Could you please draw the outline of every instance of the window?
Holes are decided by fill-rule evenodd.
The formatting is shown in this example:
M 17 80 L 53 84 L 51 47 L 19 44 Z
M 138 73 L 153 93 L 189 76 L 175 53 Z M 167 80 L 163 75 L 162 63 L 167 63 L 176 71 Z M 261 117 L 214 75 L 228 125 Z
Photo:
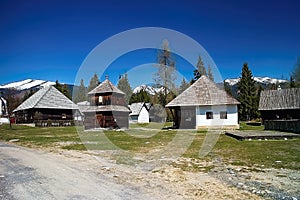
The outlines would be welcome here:
M 220 119 L 227 119 L 227 111 L 221 111 L 220 114 Z
M 67 117 L 66 113 L 62 113 L 62 119 L 66 119 Z
M 103 97 L 101 96 L 99 96 L 98 101 L 99 105 L 102 105 L 103 101 Z
M 213 112 L 206 112 L 206 119 L 213 119 Z

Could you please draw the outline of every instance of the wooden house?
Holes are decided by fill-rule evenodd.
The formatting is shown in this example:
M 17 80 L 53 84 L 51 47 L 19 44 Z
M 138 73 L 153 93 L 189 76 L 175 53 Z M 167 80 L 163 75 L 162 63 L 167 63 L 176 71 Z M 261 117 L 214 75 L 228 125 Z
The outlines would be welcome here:
M 84 114 L 85 119 L 84 122 L 85 129 L 98 128 L 128 128 L 129 122 L 129 113 L 130 111 L 126 103 L 125 98 L 125 94 L 110 82 L 107 76 L 105 81 L 88 93 L 88 96 L 90 105 L 86 107 L 82 111 Z
M 174 119 L 174 126 L 177 128 L 190 129 L 213 128 L 226 128 L 235 129 L 239 128 L 238 117 L 238 104 L 240 104 L 237 100 L 227 94 L 226 91 L 220 88 L 213 82 L 205 76 L 201 76 L 198 80 L 178 96 L 165 106 L 170 109 Z
M 129 121 L 131 123 L 149 123 L 150 121 L 150 116 L 149 111 L 150 107 L 150 103 L 138 102 L 140 103 L 133 103 L 130 105 L 129 106 L 131 113 L 128 115 L 130 116 Z
M 51 121 L 55 126 L 64 125 L 70 125 L 73 120 L 73 111 L 78 110 L 78 106 L 75 104 L 63 94 L 53 86 L 49 86 L 41 89 L 35 93 L 30 97 L 26 100 L 13 111 L 16 117 L 17 123 L 35 123 L 41 125 L 39 122 L 44 123 L 48 123 L 45 121 Z M 47 126 L 51 126 L 51 124 L 47 124 Z
M 291 89 L 268 90 L 262 91 L 260 97 L 259 108 L 265 129 L 270 130 L 290 131 L 300 133 L 300 88 L 289 88 Z

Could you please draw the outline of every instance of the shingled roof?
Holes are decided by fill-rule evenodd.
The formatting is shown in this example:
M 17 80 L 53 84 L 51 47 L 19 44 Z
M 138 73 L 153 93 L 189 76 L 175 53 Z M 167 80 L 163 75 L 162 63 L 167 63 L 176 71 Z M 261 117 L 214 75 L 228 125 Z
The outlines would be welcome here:
M 215 83 L 205 76 L 201 76 L 198 80 L 178 96 L 165 106 L 168 107 L 176 107 L 181 106 L 179 107 L 188 106 L 193 106 L 214 105 L 229 105 L 240 104 L 237 100 L 230 96 L 229 96 L 225 90 L 219 88 Z
M 96 94 L 111 93 L 117 93 L 125 95 L 125 93 L 123 92 L 111 83 L 108 79 L 108 78 L 104 81 L 98 86 L 88 93 L 88 95 Z
M 291 89 L 271 90 L 266 90 L 261 92 L 259 106 L 259 110 L 273 110 L 294 109 L 300 109 L 300 88 L 289 88 Z
M 13 112 L 17 112 L 17 111 L 30 109 L 35 108 L 57 109 L 78 109 L 78 106 L 75 104 L 63 94 L 54 87 L 53 86 L 49 86 L 41 89 L 34 94 L 26 100 L 13 111 Z
M 131 111 L 130 116 L 135 115 L 139 115 L 143 107 L 144 105 L 146 109 L 149 109 L 148 106 L 150 107 L 148 102 L 147 104 L 143 102 L 139 102 L 137 103 L 133 103 L 130 105 L 129 106 L 129 107 Z

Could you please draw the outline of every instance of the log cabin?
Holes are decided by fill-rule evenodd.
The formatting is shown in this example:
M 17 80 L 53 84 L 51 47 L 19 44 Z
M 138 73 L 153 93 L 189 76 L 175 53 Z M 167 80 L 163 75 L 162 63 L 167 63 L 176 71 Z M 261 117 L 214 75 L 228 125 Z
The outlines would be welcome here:
M 268 90 L 262 91 L 260 95 L 259 108 L 261 115 L 262 120 L 266 130 L 275 130 L 293 132 L 300 133 L 300 88 L 289 88 L 291 89 Z
M 75 104 L 63 94 L 53 86 L 48 86 L 41 89 L 35 93 L 26 100 L 16 108 L 13 112 L 15 114 L 17 123 L 32 123 L 39 124 L 38 121 L 51 121 L 51 124 L 47 124 L 47 126 L 51 126 L 52 123 L 58 126 L 66 124 L 70 125 L 74 118 L 72 113 L 78 110 L 78 106 Z

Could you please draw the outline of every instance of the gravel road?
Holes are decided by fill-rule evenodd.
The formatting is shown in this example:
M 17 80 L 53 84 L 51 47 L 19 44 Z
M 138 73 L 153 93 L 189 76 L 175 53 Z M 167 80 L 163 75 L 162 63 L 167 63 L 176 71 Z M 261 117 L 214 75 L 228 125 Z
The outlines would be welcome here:
M 24 200 L 29 199 L 111 199 L 156 199 L 155 197 L 149 196 L 138 189 L 140 188 L 118 184 L 114 177 L 109 177 L 101 174 L 92 168 L 89 168 L 89 164 L 93 164 L 93 160 L 86 162 L 73 162 L 63 157 L 63 156 L 30 149 L 0 142 L 0 199 L 20 199 Z

